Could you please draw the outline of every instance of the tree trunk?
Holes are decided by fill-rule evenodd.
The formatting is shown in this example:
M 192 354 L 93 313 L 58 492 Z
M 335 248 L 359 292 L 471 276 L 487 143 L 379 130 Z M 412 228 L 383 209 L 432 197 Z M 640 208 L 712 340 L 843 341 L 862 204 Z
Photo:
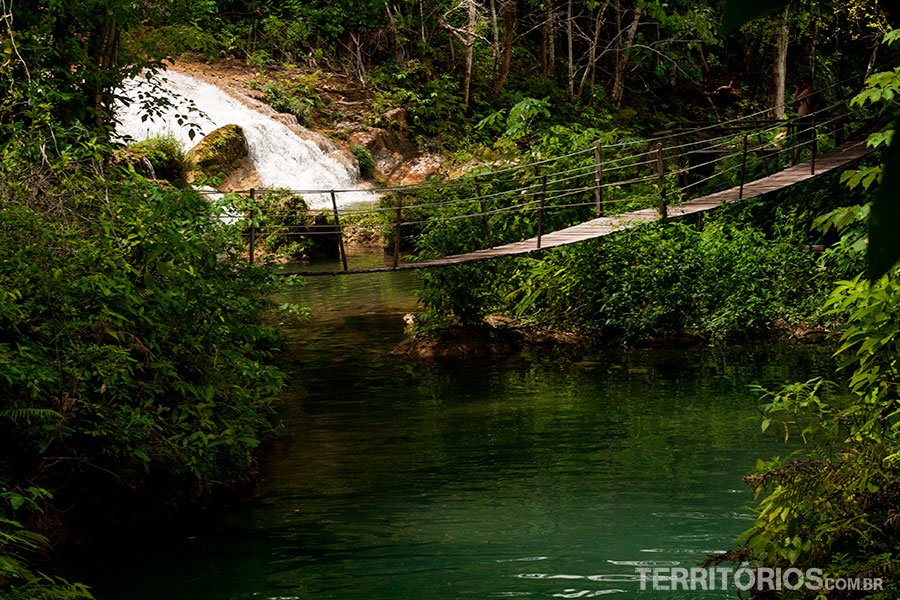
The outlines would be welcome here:
M 770 97 L 770 114 L 772 119 L 779 120 L 783 118 L 785 113 L 785 89 L 787 73 L 787 55 L 789 40 L 789 14 L 790 4 L 787 4 L 783 13 L 782 19 L 773 66 Z
M 547 6 L 547 12 L 543 27 L 544 33 L 544 51 L 542 54 L 542 72 L 545 77 L 551 77 L 554 71 L 556 59 L 555 52 L 555 8 L 551 1 Z
M 595 18 L 593 34 L 589 42 L 588 61 L 580 81 L 577 95 L 580 98 L 583 94 L 585 86 L 589 76 L 591 84 L 591 94 L 588 100 L 589 104 L 593 104 L 593 91 L 596 78 L 596 66 L 598 59 L 599 40 L 604 22 L 604 15 L 611 0 L 606 0 L 598 9 L 597 15 Z
M 394 60 L 399 64 L 403 63 L 405 59 L 405 55 L 400 36 L 396 23 L 395 17 L 389 3 L 385 3 L 385 7 L 388 18 L 388 32 L 391 38 L 394 52 Z
M 873 47 L 872 52 L 869 59 L 863 80 L 865 82 L 874 70 L 878 55 L 879 50 L 881 45 L 881 41 L 877 41 Z
M 516 0 L 501 0 L 500 9 L 503 27 L 502 47 L 500 65 L 492 90 L 495 95 L 503 89 L 509 74 L 511 67 L 511 61 L 516 28 Z
M 541 50 L 540 54 L 541 58 L 541 72 L 544 77 L 547 77 L 549 72 L 548 53 L 548 39 L 547 24 L 545 22 L 541 29 Z
M 574 64 L 574 46 L 573 15 L 573 0 L 567 0 L 567 21 L 566 25 L 567 41 L 567 92 L 570 100 L 574 98 L 575 67 Z
M 468 111 L 470 104 L 470 97 L 474 58 L 474 47 L 476 38 L 477 12 L 477 7 L 476 0 L 466 0 L 468 16 L 467 21 L 465 46 L 466 50 L 465 59 L 465 69 L 463 81 L 463 104 L 466 111 Z
M 89 50 L 92 66 L 95 70 L 93 81 L 89 82 L 88 98 L 90 99 L 91 112 L 89 116 L 97 127 L 101 127 L 108 122 L 112 111 L 113 95 L 112 85 L 115 81 L 115 76 L 111 73 L 118 64 L 118 57 L 121 39 L 121 32 L 115 19 L 111 19 L 98 25 L 91 35 Z
M 625 74 L 628 63 L 627 57 L 627 53 L 633 46 L 642 13 L 642 8 L 638 6 L 633 10 L 633 19 L 624 35 L 624 40 L 620 40 L 620 42 L 617 54 L 611 100 L 616 107 L 620 107 L 624 94 Z
M 497 77 L 499 71 L 500 65 L 501 45 L 497 11 L 496 0 L 490 0 L 489 6 L 490 6 L 492 33 L 492 50 L 494 61 L 493 73 L 495 78 Z
M 365 85 L 366 81 L 366 73 L 361 44 L 361 38 L 358 32 L 351 32 L 351 36 L 352 46 L 351 51 L 354 55 L 354 60 L 356 67 L 356 74 L 357 78 L 361 84 Z

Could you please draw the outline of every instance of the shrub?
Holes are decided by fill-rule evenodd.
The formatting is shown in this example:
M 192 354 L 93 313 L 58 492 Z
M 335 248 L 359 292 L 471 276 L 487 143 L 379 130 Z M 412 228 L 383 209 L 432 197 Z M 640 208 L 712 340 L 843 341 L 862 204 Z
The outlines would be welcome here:
M 453 315 L 471 318 L 495 309 L 556 328 L 598 337 L 637 340 L 658 336 L 670 336 L 686 332 L 715 341 L 764 332 L 775 319 L 813 313 L 821 296 L 815 280 L 816 262 L 811 252 L 785 241 L 773 241 L 748 224 L 714 219 L 701 228 L 678 222 L 648 225 L 600 240 L 550 250 L 538 259 L 520 258 L 494 265 L 491 277 L 478 277 L 475 273 L 488 270 L 484 265 L 471 266 L 464 277 L 455 277 L 452 271 L 425 278 L 421 298 L 428 314 L 426 321 L 438 323 Z
M 740 561 L 749 559 L 769 567 L 820 568 L 826 577 L 882 578 L 884 592 L 871 595 L 878 598 L 896 598 L 900 584 L 900 530 L 897 526 L 900 485 L 898 474 L 900 451 L 898 365 L 900 356 L 900 273 L 895 269 L 874 283 L 858 277 L 837 283 L 828 303 L 831 310 L 847 319 L 837 354 L 848 377 L 844 385 L 829 384 L 820 379 L 792 384 L 764 395 L 762 430 L 773 429 L 781 439 L 799 438 L 804 445 L 788 457 L 759 462 L 755 473 L 746 478 L 760 500 L 755 524 L 742 535 L 746 545 L 728 557 Z
M 321 99 L 315 90 L 318 83 L 318 76 L 314 74 L 305 76 L 299 76 L 289 80 L 283 80 L 271 81 L 263 84 L 262 89 L 266 97 L 266 102 L 276 111 L 295 115 L 300 124 L 309 124 L 312 118 L 314 110 L 321 105 Z
M 276 191 L 269 193 L 258 199 L 254 208 L 260 216 L 257 223 L 259 227 L 259 248 L 277 258 L 291 260 L 336 256 L 338 252 L 338 230 L 333 224 L 329 224 L 326 216 L 318 211 L 310 211 L 302 196 Z
M 277 333 L 260 322 L 275 280 L 268 272 L 244 268 L 235 251 L 240 243 L 240 229 L 223 226 L 211 213 L 210 205 L 196 193 L 166 188 L 113 171 L 100 180 L 91 165 L 96 159 L 76 144 L 66 147 L 57 163 L 47 168 L 31 157 L 40 151 L 10 144 L 3 157 L 0 189 L 7 201 L 0 215 L 0 335 L 0 477 L 14 483 L 32 478 L 39 470 L 61 502 L 72 502 L 89 488 L 92 506 L 110 512 L 119 493 L 140 488 L 159 508 L 201 497 L 213 489 L 253 478 L 256 446 L 271 429 L 269 414 L 284 377 L 269 363 L 278 341 Z M 47 457 L 76 457 L 63 462 Z
M 360 174 L 362 178 L 368 179 L 373 178 L 375 166 L 375 160 L 371 152 L 366 148 L 362 146 L 353 146 L 351 149 L 352 154 L 355 156 L 358 162 Z
M 61 579 L 41 573 L 30 566 L 31 560 L 50 544 L 46 537 L 22 525 L 22 516 L 30 512 L 40 512 L 42 503 L 50 498 L 50 493 L 41 488 L 31 486 L 26 489 L 11 489 L 0 479 L 0 589 L 5 600 L 89 600 L 94 598 L 83 584 L 71 584 Z M 37 413 L 32 413 L 30 417 L 40 419 Z

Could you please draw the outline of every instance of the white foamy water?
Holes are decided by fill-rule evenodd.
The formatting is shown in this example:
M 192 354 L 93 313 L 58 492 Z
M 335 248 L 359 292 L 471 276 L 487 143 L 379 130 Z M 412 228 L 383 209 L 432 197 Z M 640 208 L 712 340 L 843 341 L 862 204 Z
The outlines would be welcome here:
M 216 128 L 229 124 L 241 125 L 247 139 L 249 154 L 263 187 L 302 191 L 321 190 L 350 190 L 358 188 L 358 169 L 352 156 L 330 140 L 298 126 L 290 127 L 269 115 L 251 108 L 214 85 L 176 71 L 167 71 L 156 76 L 157 86 L 152 86 L 142 77 L 127 81 L 122 94 L 134 101 L 128 107 L 118 105 L 116 115 L 119 122 L 116 132 L 122 138 L 129 137 L 135 141 L 166 134 L 175 136 L 188 150 Z M 164 96 L 174 105 L 155 118 L 143 120 L 139 97 L 147 93 Z M 339 207 L 375 199 L 371 193 L 361 192 L 343 193 L 337 195 Z M 304 192 L 304 197 L 311 206 L 330 205 L 330 196 Z M 190 125 L 177 122 L 186 114 L 188 122 L 199 128 L 193 140 L 189 137 Z M 202 115 L 187 112 L 191 102 Z

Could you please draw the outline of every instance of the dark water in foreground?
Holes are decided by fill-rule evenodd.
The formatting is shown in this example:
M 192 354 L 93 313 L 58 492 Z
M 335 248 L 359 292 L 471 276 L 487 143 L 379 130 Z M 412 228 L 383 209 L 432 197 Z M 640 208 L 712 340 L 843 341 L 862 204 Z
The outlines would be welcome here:
M 480 365 L 428 366 L 392 357 L 389 350 L 402 336 L 400 316 L 413 306 L 414 273 L 315 279 L 292 295 L 314 311 L 311 322 L 288 325 L 298 366 L 281 410 L 287 437 L 265 456 L 261 497 L 187 532 L 113 543 L 89 557 L 79 573 L 102 599 L 403 599 L 640 597 L 645 598 L 737 598 L 736 593 L 639 592 L 635 565 L 694 566 L 709 554 L 731 548 L 735 535 L 750 525 L 750 495 L 740 479 L 759 457 L 786 452 L 773 439 L 758 434 L 757 399 L 747 384 L 775 385 L 824 371 L 827 359 L 821 350 L 764 347 L 704 350 L 618 352 L 574 359 L 545 354 Z

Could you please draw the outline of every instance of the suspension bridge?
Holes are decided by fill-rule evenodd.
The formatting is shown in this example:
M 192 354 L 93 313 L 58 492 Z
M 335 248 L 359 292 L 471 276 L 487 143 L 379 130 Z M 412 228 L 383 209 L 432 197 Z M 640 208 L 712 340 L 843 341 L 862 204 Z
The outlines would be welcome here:
M 247 231 L 251 264 L 261 242 L 327 235 L 337 245 L 343 269 L 334 271 L 289 271 L 304 276 L 354 274 L 443 267 L 524 254 L 603 237 L 651 222 L 711 211 L 733 201 L 760 197 L 841 168 L 873 151 L 865 143 L 866 122 L 849 114 L 842 101 L 799 118 L 775 121 L 760 120 L 761 113 L 719 123 L 677 126 L 648 139 L 608 143 L 599 140 L 583 150 L 519 165 L 491 168 L 464 177 L 415 185 L 359 190 L 248 190 L 254 209 L 248 212 Z M 350 268 L 343 240 L 344 226 L 359 218 L 378 219 L 388 229 L 393 249 L 388 265 L 371 268 Z M 332 210 L 301 213 L 277 200 L 287 195 L 330 200 Z M 404 237 L 418 237 L 418 246 L 434 258 L 403 260 Z M 443 227 L 444 248 L 430 247 L 422 233 Z M 361 201 L 339 209 L 341 194 Z M 364 201 L 378 193 L 378 203 Z M 448 252 L 446 240 L 453 240 Z

